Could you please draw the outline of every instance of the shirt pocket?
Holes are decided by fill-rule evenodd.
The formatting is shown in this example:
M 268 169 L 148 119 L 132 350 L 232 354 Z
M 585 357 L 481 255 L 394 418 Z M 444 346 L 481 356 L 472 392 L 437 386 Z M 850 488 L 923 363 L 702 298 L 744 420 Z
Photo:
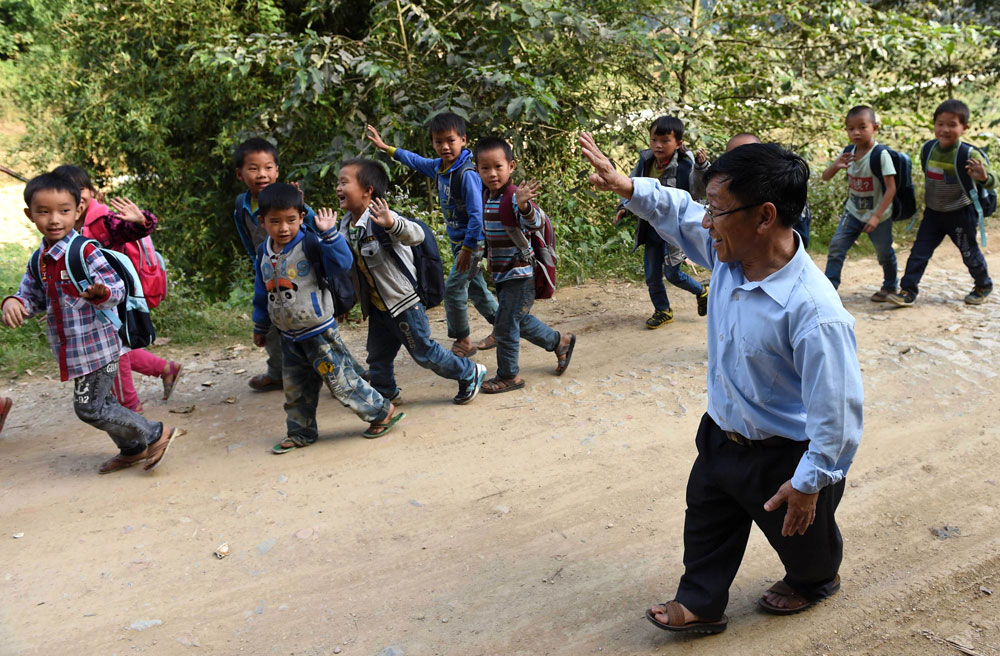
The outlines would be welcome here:
M 734 376 L 735 381 L 744 396 L 759 403 L 767 403 L 773 401 L 776 382 L 785 366 L 784 359 L 742 336 L 740 341 L 739 360 Z

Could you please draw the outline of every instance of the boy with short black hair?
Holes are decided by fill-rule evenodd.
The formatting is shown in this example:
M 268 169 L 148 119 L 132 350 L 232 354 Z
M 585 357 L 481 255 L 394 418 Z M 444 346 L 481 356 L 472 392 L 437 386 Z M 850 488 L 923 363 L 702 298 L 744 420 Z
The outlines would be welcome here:
M 430 119 L 429 128 L 433 148 L 438 158 L 428 159 L 409 151 L 389 146 L 381 138 L 377 129 L 370 125 L 366 127 L 368 139 L 391 158 L 435 180 L 454 259 L 452 268 L 446 279 L 444 303 L 449 336 L 455 340 L 451 348 L 452 352 L 462 357 L 471 357 L 476 351 L 494 348 L 496 344 L 493 334 L 474 345 L 469 337 L 468 302 L 470 298 L 478 311 L 490 324 L 494 324 L 498 303 L 487 286 L 479 266 L 482 254 L 479 243 L 482 239 L 482 185 L 475 169 L 471 152 L 465 147 L 467 139 L 465 121 L 459 116 L 450 112 L 441 112 Z
M 337 194 L 345 214 L 340 222 L 340 233 L 348 242 L 356 257 L 352 277 L 364 316 L 368 319 L 367 358 L 372 386 L 386 397 L 395 400 L 401 395 L 394 376 L 394 359 L 403 345 L 416 363 L 442 377 L 458 381 L 459 389 L 453 400 L 456 404 L 468 404 L 478 395 L 486 374 L 486 367 L 448 351 L 432 338 L 429 323 L 417 289 L 417 275 L 412 247 L 421 244 L 425 238 L 424 228 L 392 211 L 383 198 L 388 186 L 388 177 L 384 168 L 374 160 L 356 158 L 342 162 L 338 175 Z
M 80 190 L 70 179 L 49 172 L 30 180 L 24 191 L 25 213 L 43 236 L 38 257 L 40 280 L 28 269 L 24 275 L 17 293 L 2 301 L 3 322 L 10 328 L 20 327 L 24 320 L 40 313 L 46 313 L 46 332 L 51 349 L 59 364 L 61 381 L 74 380 L 74 410 L 82 421 L 108 433 L 121 452 L 100 466 L 99 473 L 106 474 L 144 462 L 147 472 L 159 465 L 177 433 L 175 429 L 150 420 L 118 404 L 111 390 L 117 372 L 121 343 L 115 326 L 98 313 L 115 308 L 125 297 L 125 285 L 108 263 L 101 251 L 91 244 L 83 247 L 82 255 L 92 283 L 81 292 L 76 289 L 67 272 L 66 255 L 71 241 L 80 236 L 73 228 L 82 210 Z
M 685 126 L 681 120 L 672 116 L 660 116 L 650 125 L 649 148 L 642 151 L 630 176 L 656 178 L 664 185 L 685 190 L 696 200 L 705 196 L 704 175 L 710 164 L 703 149 L 693 158 L 683 145 Z M 643 244 L 645 281 L 655 311 L 644 325 L 651 330 L 673 322 L 673 314 L 663 281 L 664 277 L 674 285 L 696 295 L 698 316 L 705 316 L 707 312 L 708 286 L 697 281 L 680 268 L 686 257 L 682 250 L 665 242 L 644 221 L 639 221 L 636 230 L 633 251 Z M 615 225 L 629 213 L 621 201 L 617 207 L 614 221 Z
M 258 249 L 255 264 L 254 322 L 253 341 L 259 347 L 267 346 L 272 325 L 279 329 L 282 354 L 282 378 L 284 384 L 287 436 L 271 450 L 278 455 L 314 443 L 318 438 L 316 411 L 320 386 L 324 383 L 339 402 L 370 424 L 364 436 L 371 439 L 388 433 L 405 414 L 396 412 L 392 403 L 367 384 L 355 371 L 352 358 L 338 331 L 332 294 L 322 281 L 333 271 L 349 269 L 354 261 L 346 242 L 336 230 L 336 215 L 328 209 L 322 209 L 314 221 L 320 237 L 301 229 L 306 210 L 300 190 L 287 183 L 272 183 L 263 188 L 258 198 L 261 222 L 269 236 Z M 305 241 L 317 238 L 322 261 L 311 261 Z
M 475 153 L 477 171 L 486 189 L 484 196 L 484 230 L 491 272 L 497 291 L 499 302 L 494 331 L 497 342 L 497 375 L 482 385 L 484 393 L 501 393 L 523 388 L 526 382 L 519 376 L 519 342 L 522 337 L 547 351 L 555 353 L 557 360 L 556 375 L 562 375 L 569 365 L 577 338 L 573 333 L 561 334 L 530 313 L 536 293 L 533 270 L 534 255 L 527 232 L 540 229 L 542 222 L 541 212 L 532 200 L 538 193 L 538 181 L 528 181 L 519 188 L 511 182 L 511 174 L 515 167 L 512 150 L 507 142 L 499 137 L 486 137 L 476 142 Z
M 241 143 L 235 150 L 234 161 L 237 179 L 247 186 L 247 190 L 236 197 L 234 213 L 234 221 L 237 233 L 251 261 L 256 257 L 257 250 L 269 235 L 260 221 L 258 198 L 262 190 L 277 181 L 279 174 L 279 152 L 271 142 L 261 138 L 251 138 Z M 263 392 L 282 389 L 282 354 L 279 330 L 273 326 L 267 340 L 267 368 L 265 373 L 253 376 L 248 383 L 253 390 Z M 305 205 L 304 224 L 315 229 L 315 215 L 312 209 Z
M 875 138 L 880 126 L 874 110 L 870 106 L 860 105 L 851 108 L 846 115 L 845 129 L 852 146 L 844 150 L 822 174 L 823 181 L 829 181 L 841 170 L 846 170 L 849 184 L 849 191 L 844 211 L 834 235 L 830 242 L 825 274 L 836 289 L 840 285 L 842 268 L 848 251 L 862 233 L 867 233 L 876 251 L 878 260 L 883 269 L 883 281 L 880 289 L 870 297 L 872 302 L 884 302 L 897 290 L 897 260 L 892 244 L 892 205 L 897 189 L 896 170 L 887 147 L 880 147 Z
M 921 152 L 921 162 L 925 178 L 925 212 L 907 261 L 899 293 L 890 295 L 887 300 L 898 306 L 911 306 L 918 293 L 919 282 L 936 248 L 947 235 L 958 248 L 965 264 L 974 280 L 974 289 L 964 297 L 965 304 L 976 305 L 983 304 L 992 291 L 993 284 L 988 272 L 987 263 L 976 240 L 976 225 L 985 220 L 970 194 L 979 194 L 976 188 L 995 189 L 996 177 L 987 167 L 985 159 L 978 150 L 960 139 L 969 126 L 970 110 L 966 104 L 956 99 L 949 99 L 938 106 L 934 114 L 934 139 L 925 143 Z

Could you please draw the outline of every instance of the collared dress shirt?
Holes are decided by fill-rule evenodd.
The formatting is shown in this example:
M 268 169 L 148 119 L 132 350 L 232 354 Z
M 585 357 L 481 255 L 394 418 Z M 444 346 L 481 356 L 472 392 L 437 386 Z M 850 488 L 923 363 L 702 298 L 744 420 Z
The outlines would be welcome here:
M 809 494 L 843 479 L 854 458 L 863 428 L 863 392 L 853 318 L 844 308 L 836 291 L 810 258 L 796 235 L 797 252 L 786 265 L 761 281 L 747 281 L 740 262 L 719 262 L 708 232 L 701 224 L 705 210 L 684 191 L 662 186 L 654 179 L 634 178 L 634 194 L 625 206 L 652 226 L 663 239 L 683 249 L 693 261 L 712 270 L 707 319 L 708 343 L 708 413 L 723 430 L 735 432 L 755 441 L 776 435 L 810 443 L 791 480 L 794 489 Z

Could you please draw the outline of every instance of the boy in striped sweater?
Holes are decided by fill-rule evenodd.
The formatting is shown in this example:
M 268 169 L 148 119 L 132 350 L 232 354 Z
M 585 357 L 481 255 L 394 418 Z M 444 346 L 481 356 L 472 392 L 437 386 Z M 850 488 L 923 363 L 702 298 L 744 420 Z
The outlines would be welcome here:
M 490 270 L 496 287 L 499 303 L 493 331 L 497 342 L 497 375 L 482 386 L 483 393 L 500 393 L 523 388 L 526 382 L 518 375 L 519 342 L 522 337 L 557 356 L 556 375 L 562 375 L 568 367 L 576 341 L 576 335 L 559 333 L 530 313 L 535 296 L 533 269 L 533 254 L 526 232 L 539 229 L 542 215 L 531 201 L 538 194 L 538 182 L 528 181 L 520 189 L 510 181 L 515 166 L 511 146 L 500 137 L 485 137 L 477 143 L 474 153 L 476 168 L 485 187 L 483 221 Z

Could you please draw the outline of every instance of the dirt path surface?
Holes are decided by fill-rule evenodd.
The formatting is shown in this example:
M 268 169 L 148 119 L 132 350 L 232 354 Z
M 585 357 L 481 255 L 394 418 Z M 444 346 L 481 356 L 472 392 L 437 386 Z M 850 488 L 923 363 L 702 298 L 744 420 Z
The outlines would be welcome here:
M 73 418 L 70 385 L 30 376 L 6 386 L 17 402 L 0 442 L 0 654 L 260 654 L 400 656 L 439 654 L 957 654 L 1000 655 L 1000 513 L 996 513 L 1000 455 L 998 423 L 1000 298 L 974 309 L 960 301 L 972 286 L 953 246 L 945 244 L 931 263 L 917 307 L 893 310 L 866 300 L 881 279 L 874 259 L 848 261 L 842 297 L 856 319 L 866 391 L 864 436 L 838 516 L 846 540 L 842 591 L 815 610 L 786 619 L 762 615 L 754 606 L 762 590 L 783 574 L 777 558 L 756 529 L 731 593 L 729 630 L 716 638 L 680 639 L 653 628 L 641 615 L 649 604 L 671 598 L 681 571 L 684 486 L 695 453 L 693 437 L 705 404 L 705 326 L 688 294 L 671 289 L 677 321 L 653 333 L 641 327 L 650 310 L 644 287 L 622 283 L 561 289 L 557 301 L 537 304 L 540 317 L 580 336 L 571 368 L 562 379 L 552 375 L 554 356 L 523 345 L 524 390 L 453 406 L 454 387 L 402 358 L 397 365 L 407 416 L 393 433 L 379 441 L 360 438 L 364 425 L 327 396 L 320 404 L 321 441 L 280 457 L 267 452 L 284 430 L 280 393 L 252 394 L 246 377 L 262 370 L 263 356 L 242 345 L 173 354 L 188 370 L 169 405 L 159 402 L 159 381 L 140 382 L 148 417 L 173 422 L 187 431 L 154 474 L 130 470 L 99 478 L 95 469 L 112 451 L 110 439 Z M 350 348 L 363 355 L 364 329 L 352 326 L 343 331 Z M 433 333 L 444 339 L 443 312 L 432 311 Z M 219 561 L 212 552 L 227 541 L 232 555 Z M 1000 270 L 1000 257 L 987 255 L 994 273 Z M 494 369 L 494 355 L 475 356 Z M 191 414 L 170 413 L 194 404 Z

